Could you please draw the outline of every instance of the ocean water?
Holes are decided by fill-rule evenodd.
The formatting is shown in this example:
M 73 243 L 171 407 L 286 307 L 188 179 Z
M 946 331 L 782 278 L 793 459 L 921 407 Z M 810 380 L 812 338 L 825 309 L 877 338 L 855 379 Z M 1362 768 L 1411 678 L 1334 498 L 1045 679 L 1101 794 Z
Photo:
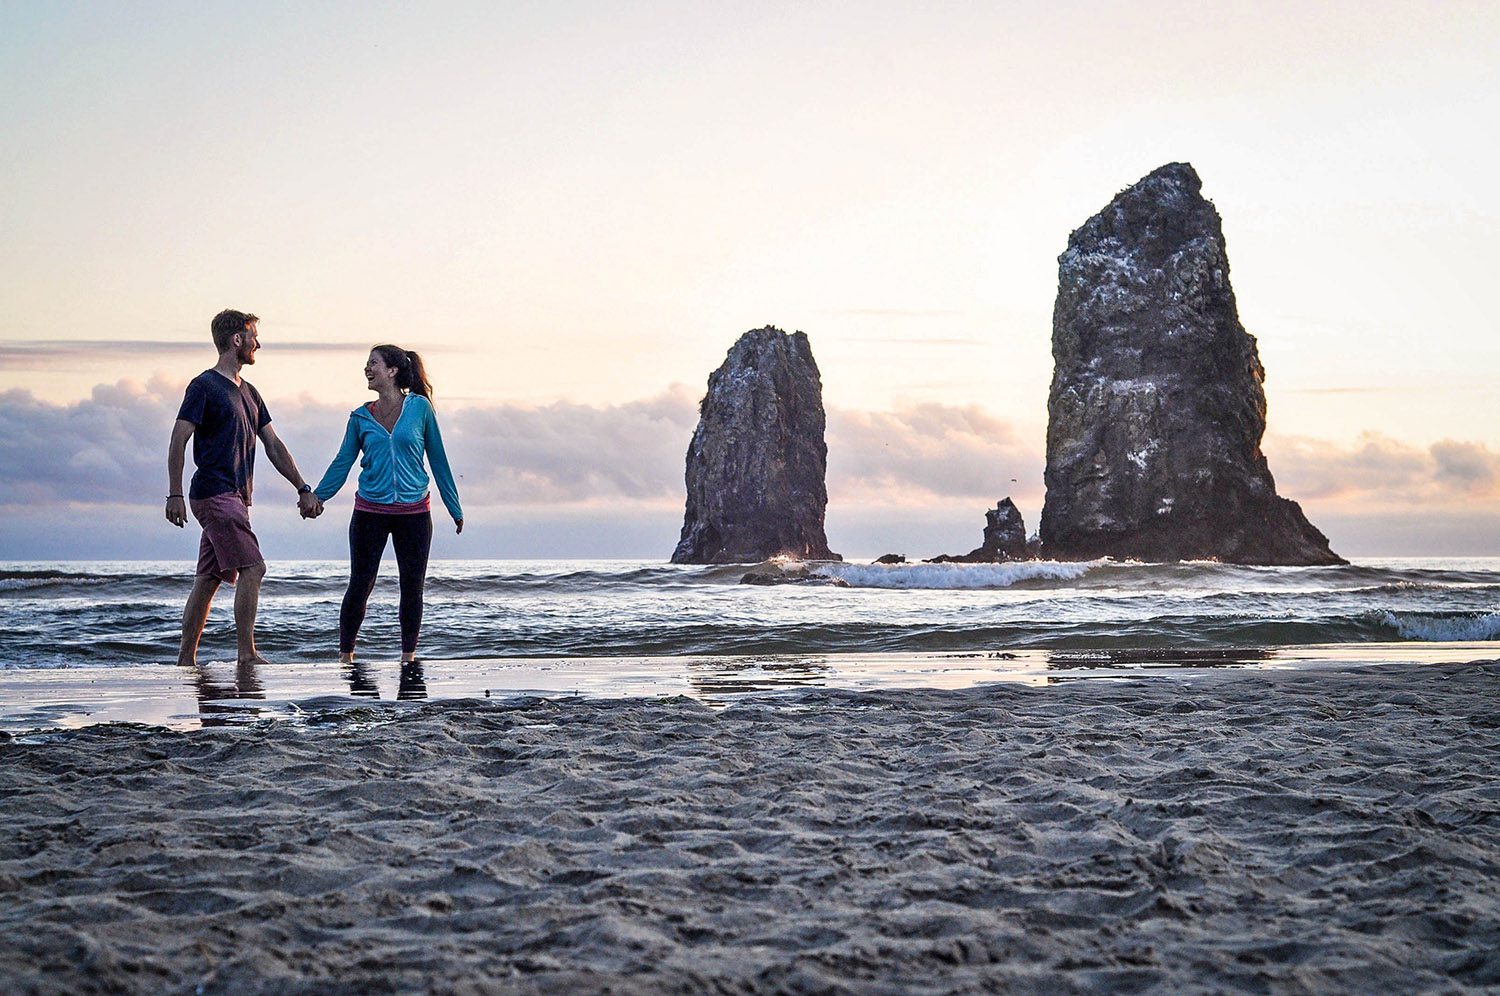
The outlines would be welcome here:
M 813 569 L 849 586 L 758 586 L 739 584 L 749 566 L 693 567 L 641 561 L 445 561 L 431 564 L 421 651 L 426 660 L 932 652 L 991 653 L 1020 650 L 1195 653 L 1320 645 L 1486 643 L 1500 640 L 1500 558 L 1364 560 L 1342 567 L 1265 568 L 1203 563 L 1151 565 L 1128 562 L 906 565 L 826 564 Z M 186 562 L 0 563 L 0 670 L 137 666 L 174 661 L 182 607 L 192 579 Z M 291 663 L 332 660 L 347 565 L 341 562 L 273 562 L 262 593 L 257 641 L 268 658 Z M 394 658 L 398 647 L 395 564 L 386 560 L 359 644 L 362 656 Z M 216 600 L 199 658 L 233 659 L 231 593 L 225 588 Z

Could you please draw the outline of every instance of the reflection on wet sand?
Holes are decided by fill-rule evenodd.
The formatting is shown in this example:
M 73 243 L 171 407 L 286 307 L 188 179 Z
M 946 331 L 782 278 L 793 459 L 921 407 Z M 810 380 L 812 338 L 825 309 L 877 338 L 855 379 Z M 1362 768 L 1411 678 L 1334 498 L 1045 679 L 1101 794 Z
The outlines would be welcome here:
M 348 683 L 351 696 L 376 699 L 381 697 L 377 681 L 377 670 L 366 663 L 353 662 L 343 666 L 343 677 Z M 424 700 L 428 698 L 428 692 L 423 665 L 420 661 L 401 663 L 396 698 L 403 701 Z
M 1002 682 L 1038 686 L 1073 682 L 1176 678 L 1190 681 L 1234 668 L 1251 674 L 1259 670 L 1379 669 L 1390 664 L 1466 664 L 1497 659 L 1496 641 L 1373 643 L 1264 648 L 983 650 L 918 654 L 898 653 L 669 657 L 446 659 L 404 673 L 405 697 L 439 700 L 525 696 L 641 697 L 692 696 L 718 710 L 746 697 L 824 688 L 859 692 L 901 688 L 955 689 Z M 338 698 L 401 698 L 398 663 L 343 668 L 322 657 L 307 661 L 278 661 L 272 666 L 242 668 L 228 662 L 179 667 L 173 662 L 140 667 L 88 666 L 66 669 L 0 669 L 0 735 L 124 722 L 183 729 L 299 718 L 339 707 Z
M 1049 671 L 1078 671 L 1076 674 L 1048 674 L 1046 684 L 1061 684 L 1074 681 L 1105 680 L 1119 680 L 1133 677 L 1143 670 L 1242 668 L 1256 667 L 1277 657 L 1277 651 L 1265 648 L 1152 648 L 1112 649 L 1092 650 L 1056 650 L 1043 652 L 1044 667 Z
M 712 708 L 722 708 L 729 703 L 725 697 L 758 692 L 785 690 L 803 687 L 826 687 L 835 671 L 826 661 L 814 659 L 777 659 L 761 657 L 738 657 L 714 661 L 711 665 L 699 660 L 687 669 L 687 681 L 694 694 Z
M 397 695 L 398 700 L 425 700 L 428 696 L 428 692 L 422 663 L 418 661 L 402 662 Z
M 352 662 L 344 666 L 344 678 L 349 684 L 350 696 L 379 699 L 380 695 L 373 671 L 368 664 L 360 662 Z
M 1262 663 L 1277 656 L 1276 650 L 1263 648 L 1142 648 L 1138 649 L 1060 650 L 1045 651 L 1045 663 L 1048 670 L 1089 669 L 1117 667 L 1126 668 L 1195 668 L 1244 667 Z
M 814 655 L 791 657 L 748 655 L 668 661 L 618 661 L 601 668 L 598 661 L 513 662 L 513 669 L 539 669 L 529 674 L 513 671 L 507 684 L 543 692 L 649 695 L 656 689 L 691 695 L 717 710 L 746 695 L 826 688 L 934 687 L 957 688 L 992 682 L 1019 682 L 1038 686 L 1084 680 L 1119 680 L 1152 672 L 1257 667 L 1278 659 L 1278 650 L 1261 648 L 1103 648 L 1084 650 L 950 652 L 926 657 L 890 655 Z M 196 683 L 204 726 L 264 719 L 271 710 L 248 708 L 242 700 L 267 698 L 264 686 L 253 665 L 240 665 L 230 677 L 225 665 L 199 666 Z M 354 662 L 342 665 L 339 672 L 352 697 L 378 700 L 390 694 L 391 663 Z M 426 701 L 432 694 L 422 662 L 399 663 L 394 698 L 401 701 Z M 449 674 L 436 685 L 438 698 L 490 693 L 492 676 L 455 682 Z M 660 668 L 640 670 L 641 664 L 659 664 Z
M 222 726 L 241 722 L 258 717 L 259 711 L 231 704 L 243 700 L 266 700 L 265 687 L 254 663 L 242 662 L 236 664 L 231 679 L 227 666 L 210 663 L 196 664 L 193 681 L 197 694 L 200 717 L 203 726 Z

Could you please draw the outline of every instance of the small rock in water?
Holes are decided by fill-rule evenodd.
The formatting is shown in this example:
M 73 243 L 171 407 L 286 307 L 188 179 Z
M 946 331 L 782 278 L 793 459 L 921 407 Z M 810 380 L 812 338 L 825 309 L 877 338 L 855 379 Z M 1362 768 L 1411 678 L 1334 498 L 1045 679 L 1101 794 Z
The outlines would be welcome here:
M 903 554 L 888 553 L 877 558 L 873 563 L 887 565 L 904 564 L 908 561 Z
M 1028 544 L 1023 520 L 1019 511 L 1010 498 L 1006 497 L 997 503 L 995 508 L 987 511 L 981 546 L 964 555 L 952 555 L 942 554 L 924 561 L 926 563 L 997 563 L 1034 558 L 1034 552 Z
M 740 583 L 745 584 L 766 586 L 777 585 L 790 585 L 840 587 L 846 588 L 851 587 L 848 582 L 841 578 L 800 572 L 770 571 L 751 571 L 741 578 Z

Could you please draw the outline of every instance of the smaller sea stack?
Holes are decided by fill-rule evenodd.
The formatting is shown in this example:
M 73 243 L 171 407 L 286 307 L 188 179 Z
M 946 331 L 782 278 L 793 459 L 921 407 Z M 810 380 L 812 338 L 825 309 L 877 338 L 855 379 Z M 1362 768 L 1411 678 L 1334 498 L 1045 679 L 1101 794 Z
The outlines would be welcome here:
M 806 335 L 769 326 L 744 333 L 731 348 L 724 363 L 710 375 L 697 426 L 686 455 L 686 502 L 683 530 L 670 562 L 684 564 L 753 563 L 784 555 L 806 560 L 841 560 L 828 549 L 825 531 L 827 450 L 820 375 Z
M 927 563 L 995 563 L 1028 559 L 1029 553 L 1024 523 L 1021 514 L 1010 498 L 1006 497 L 999 502 L 995 508 L 987 511 L 981 546 L 964 555 L 940 555 L 930 559 Z

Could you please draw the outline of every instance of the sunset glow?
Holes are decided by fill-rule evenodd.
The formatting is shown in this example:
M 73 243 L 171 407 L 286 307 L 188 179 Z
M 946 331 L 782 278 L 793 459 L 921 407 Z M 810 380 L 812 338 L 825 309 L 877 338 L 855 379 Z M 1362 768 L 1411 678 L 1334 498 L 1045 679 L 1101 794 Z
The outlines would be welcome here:
M 1343 554 L 1500 553 L 1500 429 L 1493 388 L 1500 346 L 1488 292 L 1497 263 L 1496 120 L 1500 120 L 1500 8 L 1489 4 L 1149 4 L 770 5 L 744 10 L 673 4 L 512 6 L 9 4 L 0 15 L 0 121 L 11 153 L 0 160 L 0 463 L 1 540 L 9 557 L 189 556 L 188 540 L 158 525 L 167 426 L 186 380 L 213 362 L 207 321 L 225 306 L 258 312 L 264 353 L 249 372 L 307 475 L 326 467 L 348 409 L 368 399 L 361 370 L 370 344 L 392 340 L 428 356 L 473 521 L 461 544 L 445 537 L 433 556 L 667 556 L 681 520 L 682 458 L 706 377 L 741 331 L 768 324 L 809 333 L 829 406 L 829 543 L 848 554 L 930 553 L 975 545 L 986 506 L 1011 493 L 1033 529 L 1039 512 L 1056 259 L 1072 230 L 1143 174 L 1168 161 L 1191 161 L 1222 216 L 1242 321 L 1259 342 L 1270 412 L 1265 449 L 1281 493 L 1300 501 Z M 301 532 L 286 496 L 267 487 L 266 533 L 304 538 L 310 555 L 339 555 L 338 531 Z M 65 524 L 101 514 L 140 524 L 140 538 L 87 542 Z

